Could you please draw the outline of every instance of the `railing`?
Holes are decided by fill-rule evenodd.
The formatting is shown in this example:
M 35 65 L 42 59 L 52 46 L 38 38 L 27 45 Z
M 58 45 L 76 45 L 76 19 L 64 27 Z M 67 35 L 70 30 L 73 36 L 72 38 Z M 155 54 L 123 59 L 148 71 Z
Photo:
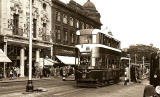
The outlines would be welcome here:
M 23 29 L 21 28 L 13 28 L 13 35 L 16 35 L 23 36 Z

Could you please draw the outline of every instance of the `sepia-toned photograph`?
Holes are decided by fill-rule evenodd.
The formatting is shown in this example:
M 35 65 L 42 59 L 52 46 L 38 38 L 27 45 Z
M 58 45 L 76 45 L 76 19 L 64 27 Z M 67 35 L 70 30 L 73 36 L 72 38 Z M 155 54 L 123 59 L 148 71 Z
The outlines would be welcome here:
M 160 0 L 0 0 L 0 97 L 160 97 Z

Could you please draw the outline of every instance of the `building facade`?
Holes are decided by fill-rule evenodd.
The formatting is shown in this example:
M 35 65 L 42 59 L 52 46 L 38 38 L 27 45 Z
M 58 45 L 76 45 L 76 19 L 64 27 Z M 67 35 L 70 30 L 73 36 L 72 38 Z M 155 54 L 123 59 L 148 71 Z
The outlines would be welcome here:
M 12 61 L 11 63 L 5 63 L 4 64 L 5 65 L 0 65 L 3 69 L 4 67 L 4 73 L 3 71 L 4 76 L 8 76 L 9 71 L 8 70 L 13 67 L 18 67 L 20 70 L 20 76 L 23 77 L 27 74 L 28 70 L 28 66 L 29 46 L 29 0 L 1 0 L 0 3 L 0 47 Z M 32 0 L 33 4 L 33 31 L 33 55 L 33 68 L 34 66 L 34 62 L 38 62 L 40 57 L 44 58 L 46 56 L 52 57 L 52 53 L 53 45 L 51 35 L 51 22 L 52 24 L 51 15 L 51 8 L 52 4 L 51 0 Z
M 74 52 L 74 47 L 77 42 L 76 31 L 82 29 L 87 29 L 94 28 L 101 29 L 100 15 L 96 9 L 95 5 L 89 0 L 83 5 L 83 6 L 77 3 L 73 0 L 70 0 L 67 4 L 62 2 L 59 0 L 52 0 L 53 5 L 52 8 L 52 37 L 54 45 L 53 48 L 53 55 L 56 60 L 56 55 L 75 56 L 67 53 L 65 52 Z M 59 50 L 60 48 L 61 50 L 61 51 Z

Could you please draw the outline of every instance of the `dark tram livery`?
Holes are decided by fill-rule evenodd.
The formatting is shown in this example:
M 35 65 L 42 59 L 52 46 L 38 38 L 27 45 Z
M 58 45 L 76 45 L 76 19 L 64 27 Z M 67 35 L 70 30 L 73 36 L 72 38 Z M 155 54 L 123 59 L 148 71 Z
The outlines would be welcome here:
M 159 53 L 154 53 L 151 55 L 150 70 L 150 75 L 149 82 L 150 80 L 150 85 L 148 85 L 144 88 L 144 92 L 143 97 L 160 97 L 160 53 L 158 52 Z
M 77 86 L 92 86 L 96 87 L 99 86 L 103 86 L 107 83 L 112 82 L 117 82 L 119 81 L 120 61 L 121 54 L 120 45 L 120 41 L 116 40 L 113 36 L 101 32 L 100 30 L 96 29 L 83 29 L 85 30 L 80 30 L 76 33 L 78 37 L 78 44 L 75 46 L 79 49 L 80 53 L 79 65 L 77 66 L 75 76 L 76 76 Z

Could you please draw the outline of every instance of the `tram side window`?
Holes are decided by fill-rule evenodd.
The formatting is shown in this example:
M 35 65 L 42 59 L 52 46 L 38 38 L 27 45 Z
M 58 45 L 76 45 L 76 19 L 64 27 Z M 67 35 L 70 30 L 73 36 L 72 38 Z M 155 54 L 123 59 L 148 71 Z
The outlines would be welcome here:
M 96 58 L 96 66 L 100 66 L 102 63 L 102 58 Z
M 109 60 L 108 68 L 111 69 L 112 67 L 111 60 Z

